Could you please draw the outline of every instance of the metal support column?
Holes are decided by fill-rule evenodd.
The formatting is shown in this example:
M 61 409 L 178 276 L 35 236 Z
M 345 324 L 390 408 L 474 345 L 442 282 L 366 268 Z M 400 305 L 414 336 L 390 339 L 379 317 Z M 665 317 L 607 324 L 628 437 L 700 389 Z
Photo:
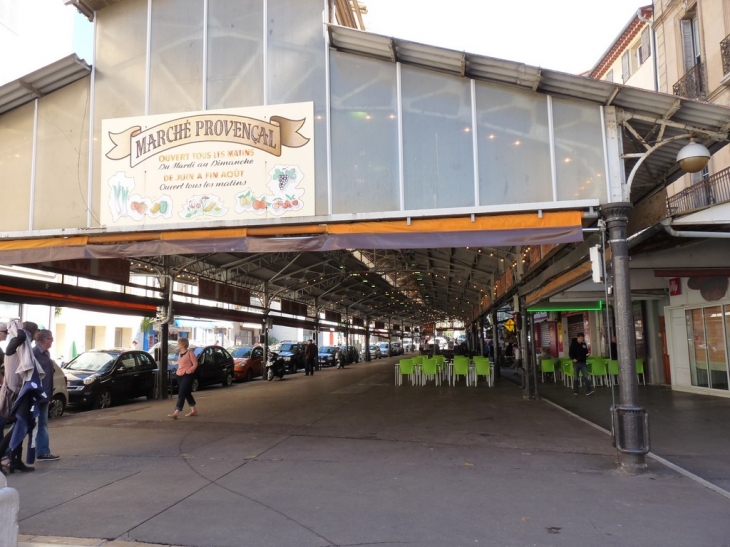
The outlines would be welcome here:
M 525 301 L 525 297 L 520 297 L 519 301 L 520 307 L 519 313 L 521 317 L 520 342 L 519 344 L 521 351 L 523 371 L 522 370 L 523 386 L 523 399 L 535 399 L 535 389 L 533 375 L 530 365 L 532 361 L 529 357 L 529 353 L 527 331 L 528 327 Z
M 494 377 L 495 381 L 501 379 L 501 361 L 499 349 L 498 333 L 497 322 L 497 314 L 495 309 L 491 314 L 492 334 L 492 342 L 494 366 Z
M 619 451 L 619 465 L 622 470 L 636 474 L 646 470 L 645 454 L 648 453 L 649 441 L 648 422 L 645 411 L 638 403 L 638 393 L 635 358 L 635 333 L 633 324 L 627 235 L 628 215 L 632 207 L 631 203 L 611 203 L 601 209 L 607 224 L 611 253 L 616 322 L 616 331 L 619 366 L 619 388 L 620 402 L 614 409 L 614 441 Z
M 365 357 L 365 361 L 368 362 L 371 360 L 370 349 L 369 351 L 370 345 L 370 324 L 369 317 L 366 317 L 365 324 L 365 351 L 364 353 Z

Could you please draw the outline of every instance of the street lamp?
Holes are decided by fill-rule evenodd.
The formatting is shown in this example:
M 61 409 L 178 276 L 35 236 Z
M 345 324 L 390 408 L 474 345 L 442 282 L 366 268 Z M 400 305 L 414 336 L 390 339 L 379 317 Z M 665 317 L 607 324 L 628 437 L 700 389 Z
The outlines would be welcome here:
M 704 146 L 695 142 L 691 139 L 690 143 L 682 148 L 677 155 L 677 162 L 684 171 L 690 173 L 695 173 L 703 170 L 709 161 L 711 155 L 708 149 Z

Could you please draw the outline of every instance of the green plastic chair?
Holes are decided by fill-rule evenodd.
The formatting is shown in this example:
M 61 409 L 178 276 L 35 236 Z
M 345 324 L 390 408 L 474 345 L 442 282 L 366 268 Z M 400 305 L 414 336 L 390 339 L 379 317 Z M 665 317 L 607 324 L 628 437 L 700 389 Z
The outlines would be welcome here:
M 415 366 L 414 359 L 401 359 L 396 366 L 396 385 L 402 385 L 402 375 L 408 375 L 412 385 L 413 385 L 414 381 L 415 371 Z
M 604 358 L 597 358 L 593 360 L 592 369 L 592 375 L 594 378 L 594 385 L 597 385 L 597 379 L 600 378 L 602 386 L 606 386 L 609 382 L 608 371 L 607 366 L 608 360 Z
M 619 378 L 619 364 L 618 360 L 609 360 L 608 365 L 608 369 L 609 379 L 612 385 L 619 385 L 618 376 Z
M 554 382 L 556 382 L 555 373 L 555 362 L 551 359 L 541 359 L 540 366 L 542 381 L 544 384 L 544 373 L 552 373 Z
M 471 385 L 470 384 L 469 377 L 469 359 L 463 356 L 456 356 L 454 359 L 453 370 L 454 384 L 455 384 L 457 376 L 465 376 L 467 386 Z
M 643 385 L 646 385 L 645 379 L 644 364 L 644 360 L 642 359 L 636 359 L 636 366 L 637 382 L 639 382 L 639 375 L 641 375 L 642 379 Z
M 563 382 L 565 386 L 572 388 L 573 380 L 573 372 L 574 372 L 572 359 L 568 358 L 560 358 L 560 363 L 561 371 L 563 375 Z
M 438 371 L 442 381 L 445 373 L 445 356 L 443 355 L 436 355 L 435 358 L 437 363 Z
M 421 385 L 425 386 L 427 382 L 432 376 L 436 386 L 440 385 L 440 378 L 438 372 L 438 364 L 436 358 L 431 358 L 424 361 L 421 366 Z
M 488 358 L 482 357 L 474 357 L 475 367 L 475 386 L 478 385 L 478 378 L 481 376 L 485 376 L 489 387 L 492 387 L 491 363 L 489 362 Z

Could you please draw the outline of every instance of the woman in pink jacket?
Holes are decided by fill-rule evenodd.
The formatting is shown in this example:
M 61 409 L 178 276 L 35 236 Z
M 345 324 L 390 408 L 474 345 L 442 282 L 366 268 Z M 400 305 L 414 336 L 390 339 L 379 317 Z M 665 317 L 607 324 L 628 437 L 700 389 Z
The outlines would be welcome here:
M 193 351 L 189 350 L 189 340 L 186 338 L 181 338 L 177 340 L 178 354 L 178 367 L 176 373 L 178 380 L 178 398 L 175 410 L 169 417 L 177 419 L 179 414 L 183 409 L 186 399 L 191 409 L 185 416 L 197 416 L 198 414 L 195 407 L 196 403 L 192 393 L 192 385 L 195 372 L 198 366 L 198 361 Z

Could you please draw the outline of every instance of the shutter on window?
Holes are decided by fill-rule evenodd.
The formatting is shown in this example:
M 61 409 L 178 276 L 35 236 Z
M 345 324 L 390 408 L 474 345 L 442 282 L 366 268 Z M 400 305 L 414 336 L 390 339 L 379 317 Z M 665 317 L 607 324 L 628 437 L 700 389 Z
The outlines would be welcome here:
M 641 38 L 641 42 L 639 59 L 642 64 L 649 58 L 651 52 L 650 39 L 650 30 L 648 26 L 642 31 Z
M 622 77 L 624 83 L 629 79 L 630 75 L 630 60 L 629 53 L 627 50 L 622 56 Z
M 614 81 L 613 74 L 613 70 L 610 70 L 606 75 L 605 81 L 612 82 Z
M 693 43 L 692 20 L 686 19 L 680 20 L 682 43 L 682 47 L 685 72 L 688 72 L 695 64 L 695 60 Z

